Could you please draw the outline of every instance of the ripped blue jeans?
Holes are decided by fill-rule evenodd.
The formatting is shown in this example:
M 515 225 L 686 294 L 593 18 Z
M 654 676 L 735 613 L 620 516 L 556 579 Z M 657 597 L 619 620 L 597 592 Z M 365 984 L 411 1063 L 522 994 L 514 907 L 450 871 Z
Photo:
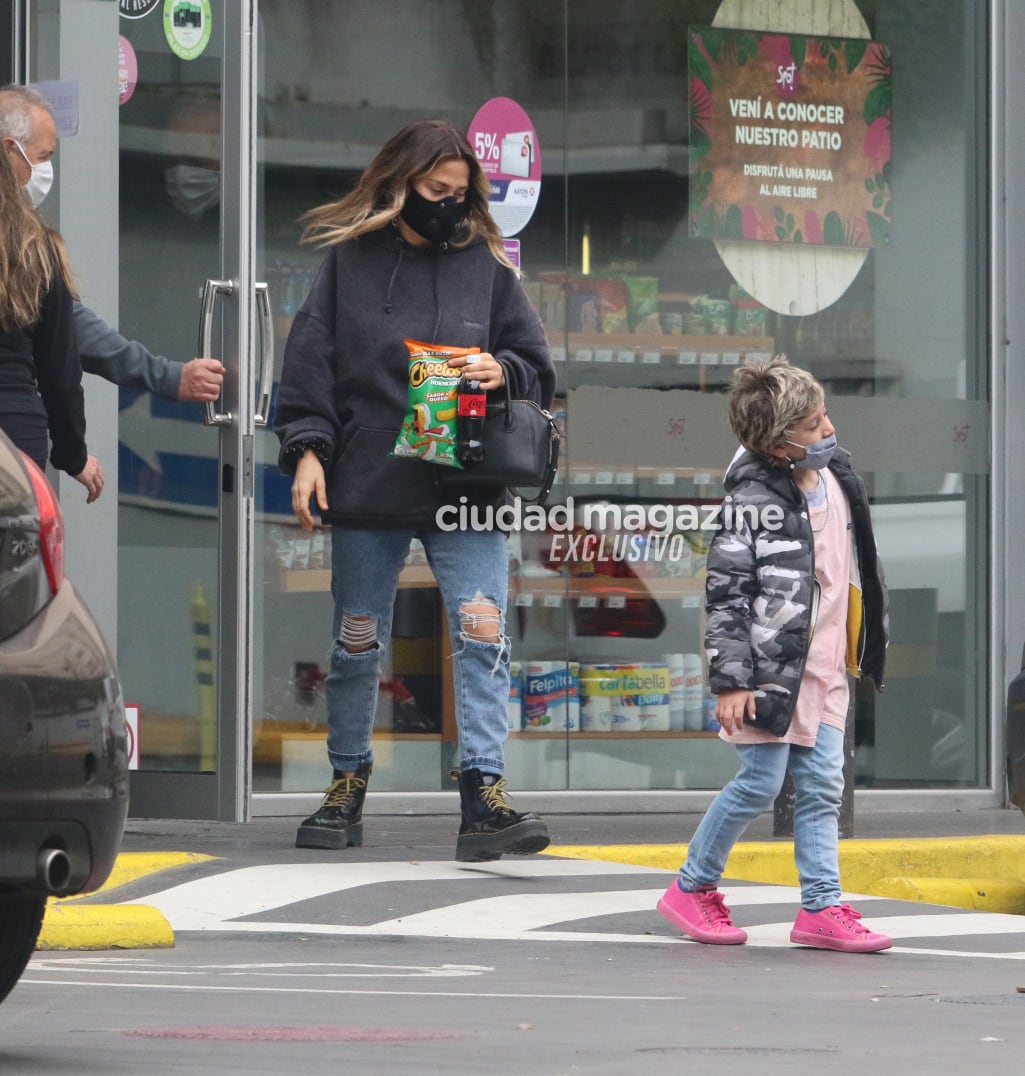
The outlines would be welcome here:
M 509 642 L 505 632 L 508 580 L 506 537 L 501 531 L 359 530 L 335 526 L 332 530 L 332 592 L 334 603 L 333 641 L 326 685 L 329 760 L 336 771 L 351 771 L 372 760 L 371 737 L 376 708 L 382 655 L 390 640 L 394 602 L 399 578 L 412 538 L 421 539 L 444 601 L 453 653 L 453 677 L 460 766 L 498 774 L 504 773 L 503 747 L 507 734 L 507 706 L 509 686 Z

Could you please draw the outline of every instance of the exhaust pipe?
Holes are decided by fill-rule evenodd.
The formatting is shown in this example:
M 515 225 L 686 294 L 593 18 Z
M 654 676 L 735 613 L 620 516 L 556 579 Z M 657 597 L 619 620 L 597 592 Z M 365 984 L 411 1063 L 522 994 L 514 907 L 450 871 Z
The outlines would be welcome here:
M 64 850 L 56 848 L 42 848 L 39 853 L 37 859 L 37 878 L 48 893 L 58 895 L 64 892 L 70 883 L 71 875 L 71 865 L 69 857 Z

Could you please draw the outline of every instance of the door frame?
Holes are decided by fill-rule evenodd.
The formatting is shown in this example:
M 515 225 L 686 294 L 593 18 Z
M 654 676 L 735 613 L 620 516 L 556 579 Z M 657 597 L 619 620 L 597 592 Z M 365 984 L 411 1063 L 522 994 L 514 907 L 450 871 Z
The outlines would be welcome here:
M 215 759 L 212 772 L 130 771 L 130 817 L 171 818 L 245 822 L 251 819 L 255 512 L 254 425 L 257 398 L 255 270 L 256 169 L 255 158 L 257 0 L 225 0 L 215 8 L 214 34 L 223 33 L 221 72 L 221 196 L 219 264 L 208 267 L 211 278 L 230 282 L 230 293 L 219 297 L 220 331 L 213 351 L 228 368 L 220 406 L 232 416 L 230 422 L 207 429 L 218 441 L 218 566 L 216 637 L 210 643 L 216 684 Z M 76 49 L 73 72 L 60 44 L 66 16 L 109 31 L 119 17 L 106 1 L 91 11 L 89 0 L 11 0 L 11 66 L 23 56 L 30 80 L 70 78 L 87 85 L 110 83 L 109 49 L 90 61 Z M 83 520 L 75 535 L 84 547 L 117 549 L 117 541 L 90 542 L 94 520 Z M 119 148 L 115 115 L 112 141 L 91 147 L 91 153 L 110 152 L 116 177 Z M 106 276 L 116 297 L 118 269 L 115 209 L 111 247 L 115 256 Z M 36 11 L 40 40 L 31 41 L 29 15 Z M 92 387 L 86 379 L 87 403 Z
M 231 420 L 209 428 L 209 435 L 218 438 L 218 570 L 216 639 L 212 640 L 216 691 L 216 749 L 213 773 L 164 773 L 156 771 L 132 771 L 129 814 L 133 817 L 170 817 L 245 822 L 251 819 L 252 775 L 253 651 L 255 511 L 254 426 L 256 394 L 255 208 L 256 190 L 255 156 L 256 0 L 223 0 L 224 36 L 221 94 L 221 174 L 220 265 L 210 267 L 211 278 L 227 282 L 231 290 L 217 299 L 222 317 L 218 355 L 228 370 L 220 404 Z

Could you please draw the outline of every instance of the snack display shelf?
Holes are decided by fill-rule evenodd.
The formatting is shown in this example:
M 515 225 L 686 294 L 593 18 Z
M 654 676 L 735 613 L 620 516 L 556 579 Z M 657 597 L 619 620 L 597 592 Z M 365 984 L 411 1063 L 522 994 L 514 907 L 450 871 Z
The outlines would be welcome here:
M 696 606 L 704 592 L 704 576 L 652 576 L 640 578 L 621 578 L 598 575 L 583 577 L 569 577 L 554 574 L 545 576 L 516 575 L 510 576 L 510 592 L 515 595 L 532 594 L 542 598 L 546 596 L 604 601 L 614 606 L 617 601 L 633 597 L 647 597 L 659 599 L 693 598 Z M 325 568 L 303 569 L 280 569 L 279 574 L 279 588 L 282 593 L 313 593 L 330 591 L 330 569 Z M 399 580 L 399 588 L 434 587 L 436 583 L 430 568 L 424 564 L 404 567 Z
M 294 569 L 279 569 L 279 590 L 283 593 L 305 593 L 330 592 L 331 572 L 330 568 L 310 568 Z M 410 565 L 403 568 L 399 581 L 399 588 L 431 587 L 436 585 L 433 574 L 427 565 Z
M 576 501 L 603 499 L 623 500 L 627 498 L 706 502 L 711 501 L 717 503 L 722 499 L 723 469 L 693 467 L 613 466 L 574 459 L 561 477 Z
M 572 740 L 609 740 L 620 741 L 638 739 L 648 740 L 659 739 L 704 739 L 715 738 L 719 735 L 717 731 L 649 730 L 634 730 L 627 732 L 594 731 L 586 730 L 565 730 L 548 732 L 519 730 L 510 732 L 508 736 L 526 741 L 537 740 L 560 740 L 568 738 Z
M 552 595 L 578 600 L 591 599 L 603 601 L 613 606 L 619 601 L 634 597 L 664 599 L 692 597 L 699 599 L 692 604 L 698 605 L 704 594 L 705 586 L 704 576 L 673 576 L 615 577 L 599 575 L 568 577 L 553 574 L 545 576 L 515 575 L 510 578 L 510 593 L 516 595 L 527 593 L 542 597 Z
M 599 384 L 613 387 L 706 389 L 720 386 L 729 382 L 733 369 L 749 357 L 769 357 L 775 350 L 775 338 L 759 336 L 703 336 L 615 334 L 550 333 L 550 344 L 557 377 L 557 393 L 579 384 Z
M 744 354 L 771 352 L 775 345 L 775 337 L 750 335 L 614 334 L 571 333 L 563 334 L 553 331 L 548 335 L 552 351 L 563 349 L 552 357 L 557 361 L 570 361 L 578 364 L 611 365 L 653 365 L 663 362 L 676 365 L 737 365 Z

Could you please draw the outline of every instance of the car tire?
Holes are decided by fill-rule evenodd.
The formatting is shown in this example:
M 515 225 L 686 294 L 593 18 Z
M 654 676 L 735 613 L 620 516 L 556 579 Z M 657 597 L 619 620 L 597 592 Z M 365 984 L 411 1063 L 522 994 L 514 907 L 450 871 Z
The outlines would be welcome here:
M 47 899 L 44 894 L 0 893 L 0 1003 L 4 1000 L 18 981 L 34 950 L 41 927 Z

